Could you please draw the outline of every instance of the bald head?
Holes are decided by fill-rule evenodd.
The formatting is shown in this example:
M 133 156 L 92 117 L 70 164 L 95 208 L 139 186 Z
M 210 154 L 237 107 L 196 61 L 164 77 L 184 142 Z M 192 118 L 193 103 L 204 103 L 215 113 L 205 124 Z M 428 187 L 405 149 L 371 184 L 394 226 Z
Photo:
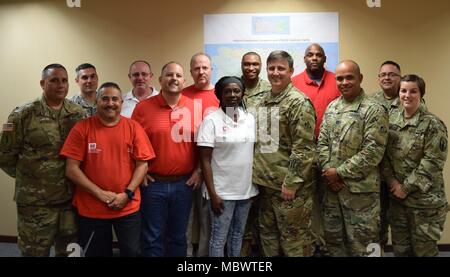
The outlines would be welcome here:
M 304 57 L 304 61 L 306 66 L 306 70 L 310 78 L 319 79 L 321 79 L 324 73 L 325 69 L 326 57 L 323 49 L 319 44 L 315 43 L 313 43 L 306 48 Z
M 310 44 L 305 50 L 305 56 L 307 55 L 309 51 L 314 48 L 318 50 L 324 55 L 325 55 L 324 49 L 322 48 L 320 44 L 316 43 L 312 43 L 314 44 Z
M 339 67 L 344 68 L 349 68 L 354 71 L 354 72 L 356 75 L 360 75 L 360 68 L 358 64 L 354 61 L 349 59 L 348 60 L 344 60 L 339 63 L 336 68 L 337 71 Z
M 336 83 L 339 90 L 343 96 L 347 101 L 353 101 L 356 97 L 360 95 L 361 91 L 361 84 L 363 77 L 360 71 L 359 65 L 355 62 L 351 60 L 344 60 L 337 65 L 336 70 Z

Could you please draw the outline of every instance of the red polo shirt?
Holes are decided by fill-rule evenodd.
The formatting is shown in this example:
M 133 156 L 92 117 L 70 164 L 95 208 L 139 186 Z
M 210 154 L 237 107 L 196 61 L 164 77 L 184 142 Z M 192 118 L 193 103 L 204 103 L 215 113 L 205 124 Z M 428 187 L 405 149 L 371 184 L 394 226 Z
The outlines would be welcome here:
M 155 152 L 156 158 L 150 161 L 148 171 L 150 173 L 167 176 L 170 175 L 186 175 L 193 171 L 195 164 L 195 158 L 194 153 L 195 147 L 194 140 L 195 126 L 201 122 L 194 124 L 194 102 L 190 99 L 182 95 L 176 107 L 172 108 L 168 105 L 163 97 L 162 92 L 158 95 L 147 99 L 138 103 L 132 114 L 132 118 L 141 124 L 149 138 Z
M 316 138 L 318 137 L 323 116 L 329 103 L 341 95 L 337 87 L 334 72 L 327 71 L 326 69 L 319 86 L 315 81 L 311 80 L 305 70 L 301 73 L 293 77 L 292 80 L 293 85 L 308 96 L 312 102 L 316 112 L 316 125 L 315 130 Z
M 209 113 L 216 110 L 219 106 L 219 101 L 216 96 L 214 89 L 208 90 L 201 90 L 195 87 L 195 85 L 190 85 L 192 86 L 187 87 L 182 90 L 182 94 L 187 97 L 195 101 L 195 109 L 202 109 L 202 119 L 206 117 Z

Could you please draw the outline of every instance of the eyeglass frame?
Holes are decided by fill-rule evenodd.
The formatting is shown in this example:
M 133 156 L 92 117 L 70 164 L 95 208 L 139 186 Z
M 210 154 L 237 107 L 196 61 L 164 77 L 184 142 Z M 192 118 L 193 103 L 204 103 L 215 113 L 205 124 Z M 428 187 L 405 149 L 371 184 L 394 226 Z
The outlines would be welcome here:
M 378 76 L 380 78 L 384 78 L 388 77 L 390 78 L 397 77 L 401 77 L 401 75 L 394 72 L 387 72 L 389 73 L 384 72 L 383 73 L 379 73 Z

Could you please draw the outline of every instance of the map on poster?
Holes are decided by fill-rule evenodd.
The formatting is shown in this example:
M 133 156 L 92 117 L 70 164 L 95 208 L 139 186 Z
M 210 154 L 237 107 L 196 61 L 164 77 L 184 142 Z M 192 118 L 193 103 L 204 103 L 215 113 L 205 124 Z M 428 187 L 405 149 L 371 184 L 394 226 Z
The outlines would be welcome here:
M 284 50 L 291 54 L 294 60 L 294 75 L 304 70 L 305 66 L 303 59 L 305 48 L 312 43 L 319 43 L 324 48 L 327 58 L 326 68 L 333 72 L 339 60 L 339 34 L 338 13 L 328 12 L 326 13 L 294 13 L 260 14 L 210 14 L 204 16 L 204 44 L 205 52 L 211 56 L 213 71 L 212 82 L 215 83 L 221 76 L 230 75 L 241 76 L 240 62 L 243 54 L 250 51 L 254 51 L 261 55 L 262 63 L 261 78 L 266 79 L 265 61 L 270 52 L 274 50 Z

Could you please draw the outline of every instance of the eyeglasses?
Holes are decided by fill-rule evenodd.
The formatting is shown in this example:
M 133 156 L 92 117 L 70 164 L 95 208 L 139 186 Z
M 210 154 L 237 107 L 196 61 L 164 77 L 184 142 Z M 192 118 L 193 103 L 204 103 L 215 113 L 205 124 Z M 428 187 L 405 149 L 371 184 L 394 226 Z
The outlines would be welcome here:
M 132 73 L 131 76 L 135 78 L 139 78 L 139 76 L 143 76 L 141 77 L 145 78 L 152 75 L 152 73 L 142 72 L 134 72 L 136 73 Z
M 379 79 L 380 78 L 385 78 L 387 77 L 391 78 L 395 77 L 400 76 L 399 74 L 392 72 L 390 72 L 388 73 L 385 72 L 383 73 L 378 74 Z

